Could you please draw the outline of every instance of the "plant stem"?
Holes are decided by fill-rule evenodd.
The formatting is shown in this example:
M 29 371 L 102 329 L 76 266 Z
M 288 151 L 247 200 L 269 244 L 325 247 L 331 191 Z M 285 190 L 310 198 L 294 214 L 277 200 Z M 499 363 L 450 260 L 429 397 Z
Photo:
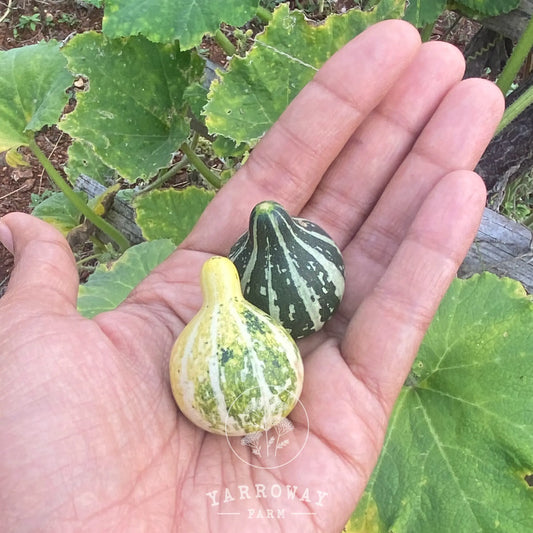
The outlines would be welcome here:
M 421 30 L 421 39 L 424 43 L 425 42 L 429 41 L 432 35 L 434 27 L 434 23 L 427 23 Z
M 168 170 L 155 179 L 155 180 L 139 191 L 134 195 L 136 197 L 143 194 L 160 187 L 167 181 L 178 173 L 182 169 L 190 163 L 185 155 L 183 157 L 179 162 L 174 165 Z
M 527 218 L 523 220 L 522 224 L 528 227 L 532 227 L 533 225 L 533 214 L 532 214 L 527 217 Z
M 86 263 L 92 260 L 97 259 L 100 257 L 100 254 L 95 254 L 88 256 L 77 261 L 76 264 L 79 267 L 84 265 L 84 263 Z
M 232 56 L 236 54 L 237 50 L 233 44 L 221 30 L 217 29 L 214 35 L 215 40 L 223 50 L 227 56 Z
M 531 86 L 523 93 L 506 109 L 504 113 L 501 121 L 494 135 L 496 135 L 502 131 L 506 127 L 524 111 L 528 106 L 533 104 L 533 86 Z
M 161 174 L 152 182 L 145 187 L 135 193 L 133 197 L 136 197 L 150 191 L 160 187 L 168 180 L 177 174 L 177 173 L 190 163 L 185 155 L 182 158 L 182 159 L 165 172 Z M 189 144 L 191 150 L 195 150 L 199 140 L 199 133 L 195 131 Z
M 216 189 L 220 189 L 222 185 L 220 178 L 214 174 L 196 154 L 188 144 L 184 143 L 180 148 L 180 149 L 188 160 L 190 164 L 194 166 L 207 181 Z
M 526 28 L 518 41 L 496 83 L 505 96 L 510 88 L 520 68 L 532 47 L 533 47 L 533 17 L 532 15 Z
M 29 147 L 54 183 L 65 196 L 78 210 L 82 214 L 99 229 L 109 236 L 119 247 L 121 251 L 125 251 L 131 245 L 128 241 L 117 229 L 95 213 L 71 188 L 62 177 L 39 147 L 34 138 L 29 138 Z
M 14 0 L 9 0 L 8 3 L 6 10 L 0 19 L 0 23 L 1 23 L 6 19 L 9 14 L 11 10 L 12 2 Z
M 272 19 L 272 13 L 267 9 L 263 7 L 259 6 L 258 6 L 256 10 L 256 15 L 264 24 L 268 24 Z

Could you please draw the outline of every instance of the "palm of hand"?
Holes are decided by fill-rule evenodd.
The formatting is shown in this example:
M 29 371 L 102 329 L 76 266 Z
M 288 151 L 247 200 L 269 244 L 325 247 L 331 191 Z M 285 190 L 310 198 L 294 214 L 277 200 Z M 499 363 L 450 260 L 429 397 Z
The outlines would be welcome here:
M 3 513 L 15 526 L 96 530 L 227 531 L 240 528 L 246 531 L 274 530 L 337 531 L 342 528 L 363 490 L 380 451 L 388 416 L 427 326 L 475 232 L 484 201 L 483 184 L 471 173 L 499 118 L 502 101 L 494 87 L 479 80 L 459 83 L 463 64 L 456 50 L 436 42 L 420 46 L 415 31 L 406 24 L 391 20 L 375 26 L 338 53 L 307 86 L 254 151 L 247 164 L 216 197 L 180 250 L 149 276 L 118 309 L 87 321 L 76 314 L 77 273 L 65 244 L 49 226 L 18 215 L 6 218 L 14 237 L 17 266 L 8 292 L 0 303 L 1 350 L 11 356 L 2 358 L 2 447 Z M 347 288 L 341 309 L 324 330 L 299 343 L 305 363 L 305 384 L 301 399 L 309 418 L 309 437 L 305 420 L 296 412 L 290 447 L 304 447 L 296 459 L 277 469 L 252 468 L 235 455 L 224 438 L 207 434 L 191 425 L 176 409 L 168 382 L 168 357 L 175 338 L 200 305 L 198 278 L 201 265 L 210 254 L 227 254 L 229 246 L 245 228 L 250 208 L 262 199 L 275 199 L 293 212 L 322 224 L 340 246 L 346 260 Z M 284 496 L 286 485 L 299 488 L 293 501 Z M 260 467 L 263 460 L 247 450 L 249 463 Z M 283 517 L 268 518 L 268 510 L 282 508 Z M 224 231 L 213 236 L 213 226 Z M 261 511 L 265 518 L 250 517 Z

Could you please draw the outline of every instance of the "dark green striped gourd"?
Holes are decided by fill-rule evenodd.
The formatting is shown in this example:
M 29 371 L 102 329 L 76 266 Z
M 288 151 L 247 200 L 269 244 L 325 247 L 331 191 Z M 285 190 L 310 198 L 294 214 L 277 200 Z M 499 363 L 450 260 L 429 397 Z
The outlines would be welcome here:
M 242 295 L 238 273 L 229 258 L 214 256 L 203 265 L 201 276 L 201 285 L 204 298 L 203 305 L 176 340 L 170 357 L 170 379 L 173 395 L 183 414 L 198 426 L 212 433 L 236 436 L 268 430 L 282 421 L 296 405 L 303 386 L 303 364 L 298 348 L 290 335 L 279 323 L 244 299 Z
M 319 330 L 337 309 L 343 296 L 345 284 L 343 259 L 340 251 L 329 235 L 316 224 L 305 219 L 290 216 L 281 205 L 273 201 L 265 201 L 256 205 L 250 215 L 248 232 L 241 236 L 230 250 L 229 257 L 234 263 L 239 273 L 243 293 L 245 298 L 277 320 L 297 339 Z

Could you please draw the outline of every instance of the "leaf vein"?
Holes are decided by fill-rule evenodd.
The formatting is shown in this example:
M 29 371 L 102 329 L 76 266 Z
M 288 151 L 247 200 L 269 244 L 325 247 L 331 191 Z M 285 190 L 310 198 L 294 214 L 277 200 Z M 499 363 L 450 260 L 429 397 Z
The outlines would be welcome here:
M 453 465 L 445 450 L 446 446 L 440 441 L 439 436 L 431 421 L 430 417 L 420 396 L 417 393 L 417 398 L 419 402 L 420 408 L 430 434 L 433 438 L 435 444 L 456 486 L 459 494 L 476 522 L 481 526 L 469 503 L 470 499 L 461 486 L 460 480 L 453 468 Z

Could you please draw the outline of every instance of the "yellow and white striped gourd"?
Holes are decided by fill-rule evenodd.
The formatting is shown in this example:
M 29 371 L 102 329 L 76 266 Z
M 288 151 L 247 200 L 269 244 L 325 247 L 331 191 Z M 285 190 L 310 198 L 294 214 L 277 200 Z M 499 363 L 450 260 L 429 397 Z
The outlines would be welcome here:
M 268 315 L 245 300 L 242 294 L 237 270 L 229 259 L 217 256 L 206 261 L 201 271 L 201 284 L 204 300 L 202 307 L 180 334 L 173 348 L 170 360 L 170 378 L 173 395 L 182 413 L 196 425 L 212 433 L 236 436 L 270 429 L 288 415 L 298 401 L 303 386 L 303 363 L 297 346 L 287 331 Z

